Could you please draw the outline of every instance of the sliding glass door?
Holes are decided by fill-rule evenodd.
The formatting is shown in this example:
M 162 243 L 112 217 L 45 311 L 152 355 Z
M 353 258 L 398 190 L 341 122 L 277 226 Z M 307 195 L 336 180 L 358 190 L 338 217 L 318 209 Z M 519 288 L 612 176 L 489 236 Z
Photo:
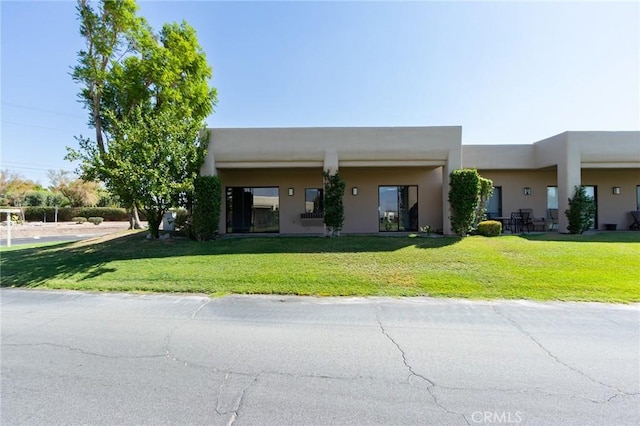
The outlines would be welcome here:
M 598 212 L 597 203 L 597 186 L 585 185 L 584 187 L 587 195 L 593 198 L 596 208 L 596 212 L 593 220 L 591 224 L 590 229 L 597 229 L 598 225 L 598 215 L 597 210 Z
M 547 208 L 551 210 L 555 209 L 557 212 L 558 206 L 558 188 L 555 186 L 547 186 Z M 592 229 L 597 229 L 598 224 L 597 201 L 597 186 L 585 185 L 584 188 L 587 195 L 593 198 L 596 206 L 596 214 L 592 223 L 590 227 Z M 573 197 L 573 190 L 570 195 Z
M 417 186 L 379 186 L 379 231 L 383 232 L 404 231 L 418 231 L 418 193 Z
M 275 187 L 227 187 L 226 192 L 226 213 L 227 233 L 264 233 L 271 232 L 275 233 L 279 232 L 279 188 Z
M 486 208 L 486 214 L 487 218 L 491 218 L 502 217 L 502 187 L 498 186 L 499 187 L 494 187 L 492 197 L 488 200 Z

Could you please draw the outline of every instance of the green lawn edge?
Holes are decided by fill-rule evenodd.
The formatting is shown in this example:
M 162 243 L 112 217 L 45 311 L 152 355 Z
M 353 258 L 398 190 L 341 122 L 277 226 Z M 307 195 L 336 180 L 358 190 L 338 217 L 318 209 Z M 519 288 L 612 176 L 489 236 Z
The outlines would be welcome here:
M 526 299 L 540 301 L 566 301 L 632 303 L 640 302 L 640 232 L 617 232 L 584 235 L 540 234 L 509 235 L 492 238 L 477 236 L 467 238 L 410 236 L 347 236 L 335 238 L 309 237 L 229 237 L 209 242 L 198 242 L 182 239 L 151 241 L 145 239 L 145 233 L 126 232 L 85 242 L 10 247 L 0 250 L 0 274 L 2 287 L 85 290 L 91 291 L 194 293 L 221 296 L 231 294 L 266 294 L 316 296 L 414 296 L 447 297 L 486 300 L 499 299 Z

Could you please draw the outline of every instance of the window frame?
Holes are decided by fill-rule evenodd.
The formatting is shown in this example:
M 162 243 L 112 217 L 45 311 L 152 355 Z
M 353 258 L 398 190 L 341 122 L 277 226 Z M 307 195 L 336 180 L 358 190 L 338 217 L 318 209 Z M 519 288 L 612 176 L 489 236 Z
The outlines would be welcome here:
M 419 185 L 378 185 L 378 232 L 418 232 L 419 228 Z M 405 229 L 400 229 L 401 216 L 400 205 L 400 195 L 401 193 L 400 188 L 404 187 L 409 188 L 415 188 L 415 201 L 414 205 L 416 206 L 415 219 L 415 229 L 411 229 L 410 224 L 408 228 L 405 223 Z M 383 222 L 381 214 L 381 188 L 395 188 L 396 194 L 397 221 L 387 222 L 394 224 L 396 229 L 390 229 L 387 227 L 383 228 Z M 409 216 L 413 205 L 407 210 Z
M 305 188 L 304 192 L 305 196 L 304 203 L 304 214 L 324 214 L 324 188 Z M 317 191 L 316 197 L 312 200 L 308 200 L 308 191 Z M 313 208 L 309 212 L 308 203 L 313 203 Z
M 493 192 L 492 197 L 487 200 L 487 212 L 486 210 L 487 220 L 495 217 L 503 217 L 503 207 L 502 186 L 493 186 Z M 498 199 L 498 212 L 490 212 L 488 211 L 490 201 L 496 196 L 497 193 Z
M 241 234 L 246 233 L 250 234 L 273 233 L 280 233 L 280 214 L 281 192 L 279 186 L 225 186 L 225 226 L 227 234 Z M 252 203 L 251 209 L 250 220 L 246 231 L 233 231 L 234 228 L 233 223 L 234 217 L 232 209 L 233 207 L 229 202 L 229 197 L 233 197 L 233 189 L 242 189 L 242 193 L 250 193 L 253 201 L 255 196 L 255 189 L 275 189 L 277 196 L 277 205 L 271 210 L 275 218 L 274 225 L 277 229 L 256 230 L 256 224 L 255 222 L 256 216 L 255 208 Z

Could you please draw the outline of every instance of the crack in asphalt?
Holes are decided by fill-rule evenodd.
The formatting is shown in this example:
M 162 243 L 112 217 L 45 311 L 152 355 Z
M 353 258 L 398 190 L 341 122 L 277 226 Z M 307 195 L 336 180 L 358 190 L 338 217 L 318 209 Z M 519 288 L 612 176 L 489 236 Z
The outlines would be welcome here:
M 197 315 L 200 311 L 202 309 L 209 304 L 212 303 L 213 299 L 209 299 L 209 300 L 203 303 L 195 310 L 191 316 L 191 318 L 192 320 L 196 318 Z
M 455 412 L 450 410 L 441 403 L 432 391 L 432 388 L 436 387 L 435 383 L 431 380 L 424 376 L 415 372 L 413 368 L 408 362 L 405 352 L 392 336 L 388 334 L 378 316 L 376 314 L 376 320 L 383 335 L 390 341 L 391 341 L 401 354 L 403 361 L 403 363 L 410 373 L 408 380 L 412 377 L 415 377 L 426 382 L 427 384 L 426 388 L 425 388 L 431 397 L 435 404 L 437 406 L 446 412 L 453 415 L 460 416 L 463 418 L 467 425 L 471 425 L 466 416 L 462 413 Z
M 218 389 L 218 395 L 216 399 L 216 403 L 215 410 L 217 414 L 222 415 L 228 414 L 228 412 L 224 411 L 220 411 L 218 407 L 221 394 L 222 394 L 222 390 L 227 381 L 229 377 L 230 372 L 227 372 L 224 379 L 221 383 Z
M 204 369 L 217 373 L 222 373 L 250 377 L 257 377 L 263 375 L 273 375 L 304 379 L 338 380 L 343 381 L 366 380 L 377 382 L 401 385 L 412 385 L 406 381 L 398 382 L 379 378 L 372 376 L 363 376 L 359 374 L 350 377 L 325 375 L 301 374 L 267 370 L 257 373 L 250 373 L 219 369 L 215 367 L 203 365 L 184 360 L 172 355 L 169 349 L 170 336 L 180 326 L 176 326 L 165 337 L 167 343 L 165 347 L 166 355 L 156 355 L 134 356 L 100 354 L 69 346 L 45 342 L 24 344 L 11 344 L 3 343 L 2 346 L 20 347 L 39 346 L 44 345 L 78 352 L 84 355 L 112 359 L 150 359 L 166 357 L 185 366 Z M 525 394 L 535 393 L 553 397 L 564 397 L 589 401 L 595 403 L 607 403 L 619 396 L 640 396 L 640 393 L 630 393 L 618 392 L 605 400 L 597 400 L 581 396 L 551 393 L 538 389 L 529 390 L 494 388 L 468 388 L 452 387 L 440 384 L 436 385 L 430 380 L 419 374 L 416 374 L 406 360 L 406 356 L 403 351 L 391 336 L 384 332 L 385 336 L 389 338 L 402 354 L 405 365 L 412 375 L 428 384 L 427 388 L 436 387 L 449 390 L 460 391 L 489 391 L 506 393 Z M 432 398 L 437 402 L 437 397 L 431 394 Z M 215 410 L 220 414 L 228 414 L 219 412 Z M 450 414 L 460 414 L 452 412 Z
M 391 341 L 401 354 L 403 361 L 403 363 L 410 373 L 410 375 L 418 377 L 427 382 L 430 386 L 434 386 L 433 382 L 427 378 L 415 372 L 412 367 L 408 362 L 404 351 L 396 341 L 387 333 L 382 324 L 380 320 L 376 317 L 378 324 L 383 335 L 387 337 L 387 339 Z
M 627 395 L 627 393 L 613 386 L 600 381 L 590 376 L 590 375 L 575 367 L 566 363 L 556 356 L 529 333 L 518 323 L 506 314 L 498 310 L 495 305 L 491 305 L 492 310 L 498 315 L 510 322 L 514 327 L 527 337 L 550 357 L 561 365 L 581 375 L 594 383 L 608 388 L 616 392 L 621 395 Z
M 240 415 L 240 412 L 244 405 L 245 401 L 245 397 L 250 387 L 256 383 L 262 373 L 261 373 L 251 375 L 241 374 L 238 375 L 244 376 L 248 376 L 253 377 L 253 380 L 243 387 L 240 393 L 240 396 L 237 401 L 233 406 L 230 417 L 227 423 L 227 426 L 232 426 L 237 420 Z M 225 377 L 219 388 L 218 392 L 218 396 L 216 400 L 216 405 L 215 412 L 221 415 L 229 414 L 229 411 L 220 411 L 218 407 L 220 398 L 222 394 L 222 390 L 225 385 L 229 379 L 231 374 L 237 374 L 235 373 L 228 372 Z
M 66 345 L 57 344 L 46 342 L 39 343 L 10 344 L 4 343 L 1 346 L 21 347 L 38 346 L 49 346 L 59 348 L 66 349 L 70 351 L 78 352 L 84 355 L 113 359 L 146 359 L 161 358 L 165 356 L 164 354 L 148 355 L 135 356 L 119 355 L 111 355 L 92 352 L 87 351 L 82 349 Z
M 568 398 L 588 401 L 594 403 L 607 403 L 612 399 L 619 396 L 636 396 L 640 394 L 627 394 L 623 395 L 616 393 L 612 396 L 606 399 L 599 400 L 590 398 L 583 396 L 549 392 L 539 389 L 520 389 L 498 388 L 486 388 L 464 387 L 453 387 L 442 385 L 436 385 L 439 388 L 456 391 L 485 392 L 497 392 L 511 394 L 523 394 L 527 395 L 536 394 L 557 398 Z

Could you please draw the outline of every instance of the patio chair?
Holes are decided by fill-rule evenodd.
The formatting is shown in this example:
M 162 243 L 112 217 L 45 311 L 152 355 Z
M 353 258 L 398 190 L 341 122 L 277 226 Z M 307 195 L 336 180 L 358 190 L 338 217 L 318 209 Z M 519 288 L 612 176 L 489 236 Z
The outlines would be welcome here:
M 538 226 L 542 232 L 547 231 L 547 218 L 535 218 L 533 214 L 533 209 L 520 209 L 520 211 L 523 215 L 523 222 L 529 231 L 535 231 Z
M 558 228 L 558 209 L 548 209 L 548 217 L 551 223 L 550 226 L 549 230 L 553 230 Z
M 510 230 L 512 234 L 521 232 L 523 228 L 523 215 L 519 212 L 512 212 L 510 217 L 509 226 Z
M 520 210 L 521 218 L 521 230 L 524 232 L 526 229 L 526 232 L 531 232 L 533 225 L 531 214 L 529 211 L 524 211 Z
M 640 210 L 636 210 L 638 211 L 631 211 L 630 213 L 632 217 L 633 221 L 629 228 L 631 230 L 640 230 Z

